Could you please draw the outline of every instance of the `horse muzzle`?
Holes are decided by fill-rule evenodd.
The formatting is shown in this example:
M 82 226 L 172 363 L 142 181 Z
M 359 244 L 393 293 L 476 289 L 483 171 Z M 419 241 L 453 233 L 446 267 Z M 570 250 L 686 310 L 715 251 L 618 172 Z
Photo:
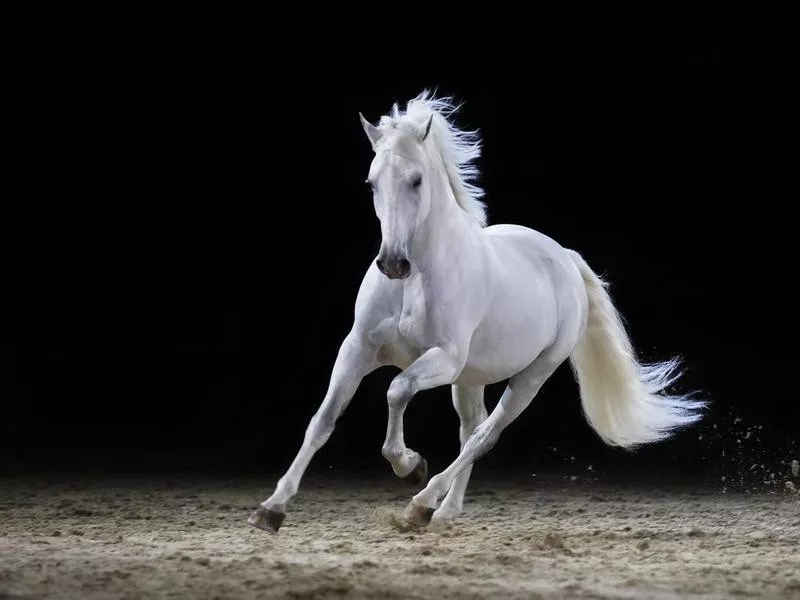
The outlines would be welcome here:
M 376 264 L 379 270 L 390 279 L 405 279 L 410 275 L 411 269 L 411 264 L 405 257 L 396 255 L 378 257 Z

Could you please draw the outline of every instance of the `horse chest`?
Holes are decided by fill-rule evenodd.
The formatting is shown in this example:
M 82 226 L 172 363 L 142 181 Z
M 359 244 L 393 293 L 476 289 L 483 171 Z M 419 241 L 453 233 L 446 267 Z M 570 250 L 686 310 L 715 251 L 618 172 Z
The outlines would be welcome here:
M 398 333 L 409 343 L 416 346 L 422 346 L 426 344 L 426 337 L 428 317 L 426 307 L 426 295 L 425 290 L 418 278 L 404 286 L 401 304 L 397 321 Z

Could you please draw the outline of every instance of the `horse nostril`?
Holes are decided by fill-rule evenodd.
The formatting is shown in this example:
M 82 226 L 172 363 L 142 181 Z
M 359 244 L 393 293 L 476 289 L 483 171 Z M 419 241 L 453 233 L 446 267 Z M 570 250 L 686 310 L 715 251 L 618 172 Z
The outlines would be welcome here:
M 403 276 L 407 275 L 410 271 L 410 263 L 406 258 L 402 258 L 397 261 L 397 270 L 399 274 Z
M 391 279 L 401 279 L 405 278 L 410 274 L 411 268 L 410 262 L 406 259 L 392 255 L 387 258 L 376 258 L 375 264 L 382 274 Z

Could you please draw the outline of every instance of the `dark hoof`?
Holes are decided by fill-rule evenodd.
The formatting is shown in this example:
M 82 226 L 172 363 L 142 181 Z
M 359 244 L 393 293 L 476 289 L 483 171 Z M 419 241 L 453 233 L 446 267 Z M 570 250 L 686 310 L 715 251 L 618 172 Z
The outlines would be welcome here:
M 409 484 L 413 486 L 421 486 L 426 482 L 428 473 L 428 467 L 427 462 L 424 458 L 420 457 L 420 461 L 412 471 L 401 479 Z
M 285 518 L 285 513 L 277 512 L 260 506 L 251 516 L 248 520 L 249 524 L 259 529 L 276 534 Z
M 436 509 L 417 505 L 412 501 L 406 509 L 404 516 L 405 520 L 414 525 L 420 527 L 426 526 L 430 523 L 435 510 Z

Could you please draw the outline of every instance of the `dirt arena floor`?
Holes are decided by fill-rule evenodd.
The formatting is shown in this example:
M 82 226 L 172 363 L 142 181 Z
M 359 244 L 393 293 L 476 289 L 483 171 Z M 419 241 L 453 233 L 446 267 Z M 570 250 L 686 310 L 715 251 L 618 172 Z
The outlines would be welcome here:
M 732 598 L 739 597 L 800 598 L 800 497 L 790 482 L 764 493 L 739 493 L 693 487 L 638 486 L 509 480 L 497 485 L 477 478 L 469 491 L 464 515 L 454 524 L 414 531 L 397 519 L 413 491 L 399 481 L 338 482 L 307 478 L 277 536 L 250 527 L 245 520 L 275 481 L 269 480 L 52 480 L 17 478 L 0 479 L 0 595 L 1 599 L 214 598 L 437 598 Z

